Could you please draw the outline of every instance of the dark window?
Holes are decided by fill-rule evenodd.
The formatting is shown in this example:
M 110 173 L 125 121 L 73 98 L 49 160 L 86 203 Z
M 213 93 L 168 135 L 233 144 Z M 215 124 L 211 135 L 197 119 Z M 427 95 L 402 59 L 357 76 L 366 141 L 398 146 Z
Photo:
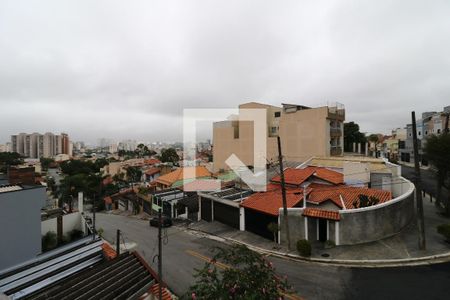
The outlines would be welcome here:
M 276 118 L 281 116 L 281 112 L 275 112 L 274 114 L 274 118 L 275 116 Z
M 437 132 L 439 135 L 441 130 L 439 128 L 438 130 L 437 128 Z

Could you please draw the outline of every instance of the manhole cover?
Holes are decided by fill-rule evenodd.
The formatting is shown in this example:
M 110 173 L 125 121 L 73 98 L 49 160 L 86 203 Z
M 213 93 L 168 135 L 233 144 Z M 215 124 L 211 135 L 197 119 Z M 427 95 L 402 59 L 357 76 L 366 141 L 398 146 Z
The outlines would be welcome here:
M 330 255 L 326 253 L 320 255 L 323 257 L 330 257 Z

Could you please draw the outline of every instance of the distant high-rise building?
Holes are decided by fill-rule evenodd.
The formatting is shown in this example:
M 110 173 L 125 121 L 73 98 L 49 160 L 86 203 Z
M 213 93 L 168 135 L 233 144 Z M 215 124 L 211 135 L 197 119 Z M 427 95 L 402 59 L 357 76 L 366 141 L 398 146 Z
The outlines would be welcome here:
M 69 142 L 70 143 L 68 134 L 64 133 L 60 135 L 56 135 L 48 132 L 44 134 L 35 133 L 31 134 L 21 133 L 17 135 L 11 135 L 11 151 L 16 152 L 26 157 L 33 158 L 48 157 L 52 157 L 58 154 L 67 154 L 71 155 L 70 150 Z

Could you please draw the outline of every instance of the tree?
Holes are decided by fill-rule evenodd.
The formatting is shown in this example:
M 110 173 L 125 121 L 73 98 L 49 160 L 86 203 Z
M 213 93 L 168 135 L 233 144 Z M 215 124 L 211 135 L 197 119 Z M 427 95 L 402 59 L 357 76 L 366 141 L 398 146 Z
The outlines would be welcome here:
M 43 170 L 47 171 L 50 165 L 56 162 L 55 161 L 55 160 L 51 158 L 49 158 L 41 157 L 40 160 L 41 166 Z
M 0 152 L 0 173 L 6 173 L 7 171 L 7 167 L 13 165 L 18 165 L 23 163 L 23 158 L 19 153 L 15 152 Z
M 140 181 L 142 176 L 142 172 L 141 168 L 137 167 L 135 167 L 129 166 L 126 171 L 127 173 L 127 178 L 129 182 L 138 182 Z
M 55 193 L 57 188 L 55 179 L 52 177 L 47 176 L 46 179 L 47 185 L 47 189 L 53 194 Z
M 348 123 L 344 123 L 344 151 L 348 152 L 352 152 L 353 150 L 353 143 L 366 143 L 367 140 L 364 134 L 359 131 L 359 126 L 356 122 L 355 124 L 353 121 Z
M 271 262 L 259 254 L 250 250 L 246 246 L 240 245 L 235 245 L 228 248 L 215 248 L 212 250 L 215 254 L 210 262 L 206 263 L 203 268 L 197 270 L 195 275 L 196 281 L 194 285 L 190 287 L 189 291 L 185 296 L 186 299 L 280 299 L 290 288 L 285 278 L 281 278 L 276 274 Z M 217 260 L 221 260 L 220 265 L 223 269 L 219 272 L 216 266 Z
M 162 149 L 160 159 L 163 162 L 170 162 L 174 164 L 176 164 L 178 163 L 180 159 L 174 148 L 170 148 L 166 149 Z
M 444 187 L 450 191 L 450 185 L 448 182 L 450 175 L 450 134 L 443 134 L 439 136 L 433 135 L 428 138 L 427 139 L 423 150 L 425 155 L 428 160 L 437 170 L 436 174 L 437 186 L 437 196 L 436 205 L 441 207 L 442 197 L 442 187 Z M 445 210 L 445 214 L 450 217 L 450 199 L 447 199 L 444 204 Z
M 379 199 L 377 197 L 364 195 L 365 194 L 359 194 L 358 196 L 359 200 L 360 201 L 356 200 L 353 203 L 354 208 L 360 208 L 367 207 L 375 205 L 379 203 Z

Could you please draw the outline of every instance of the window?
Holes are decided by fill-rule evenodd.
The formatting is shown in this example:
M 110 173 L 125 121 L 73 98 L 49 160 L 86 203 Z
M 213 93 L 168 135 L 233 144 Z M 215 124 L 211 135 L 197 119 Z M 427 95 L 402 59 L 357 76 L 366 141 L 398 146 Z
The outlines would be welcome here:
M 428 131 L 425 131 L 425 135 L 428 135 Z
M 437 129 L 437 133 L 440 134 L 441 130 L 439 129 Z
M 277 132 L 277 127 L 271 127 L 271 133 L 274 134 Z
M 281 112 L 275 112 L 274 115 L 275 118 L 277 118 L 281 116 Z
M 419 137 L 421 134 L 420 130 L 418 133 Z

